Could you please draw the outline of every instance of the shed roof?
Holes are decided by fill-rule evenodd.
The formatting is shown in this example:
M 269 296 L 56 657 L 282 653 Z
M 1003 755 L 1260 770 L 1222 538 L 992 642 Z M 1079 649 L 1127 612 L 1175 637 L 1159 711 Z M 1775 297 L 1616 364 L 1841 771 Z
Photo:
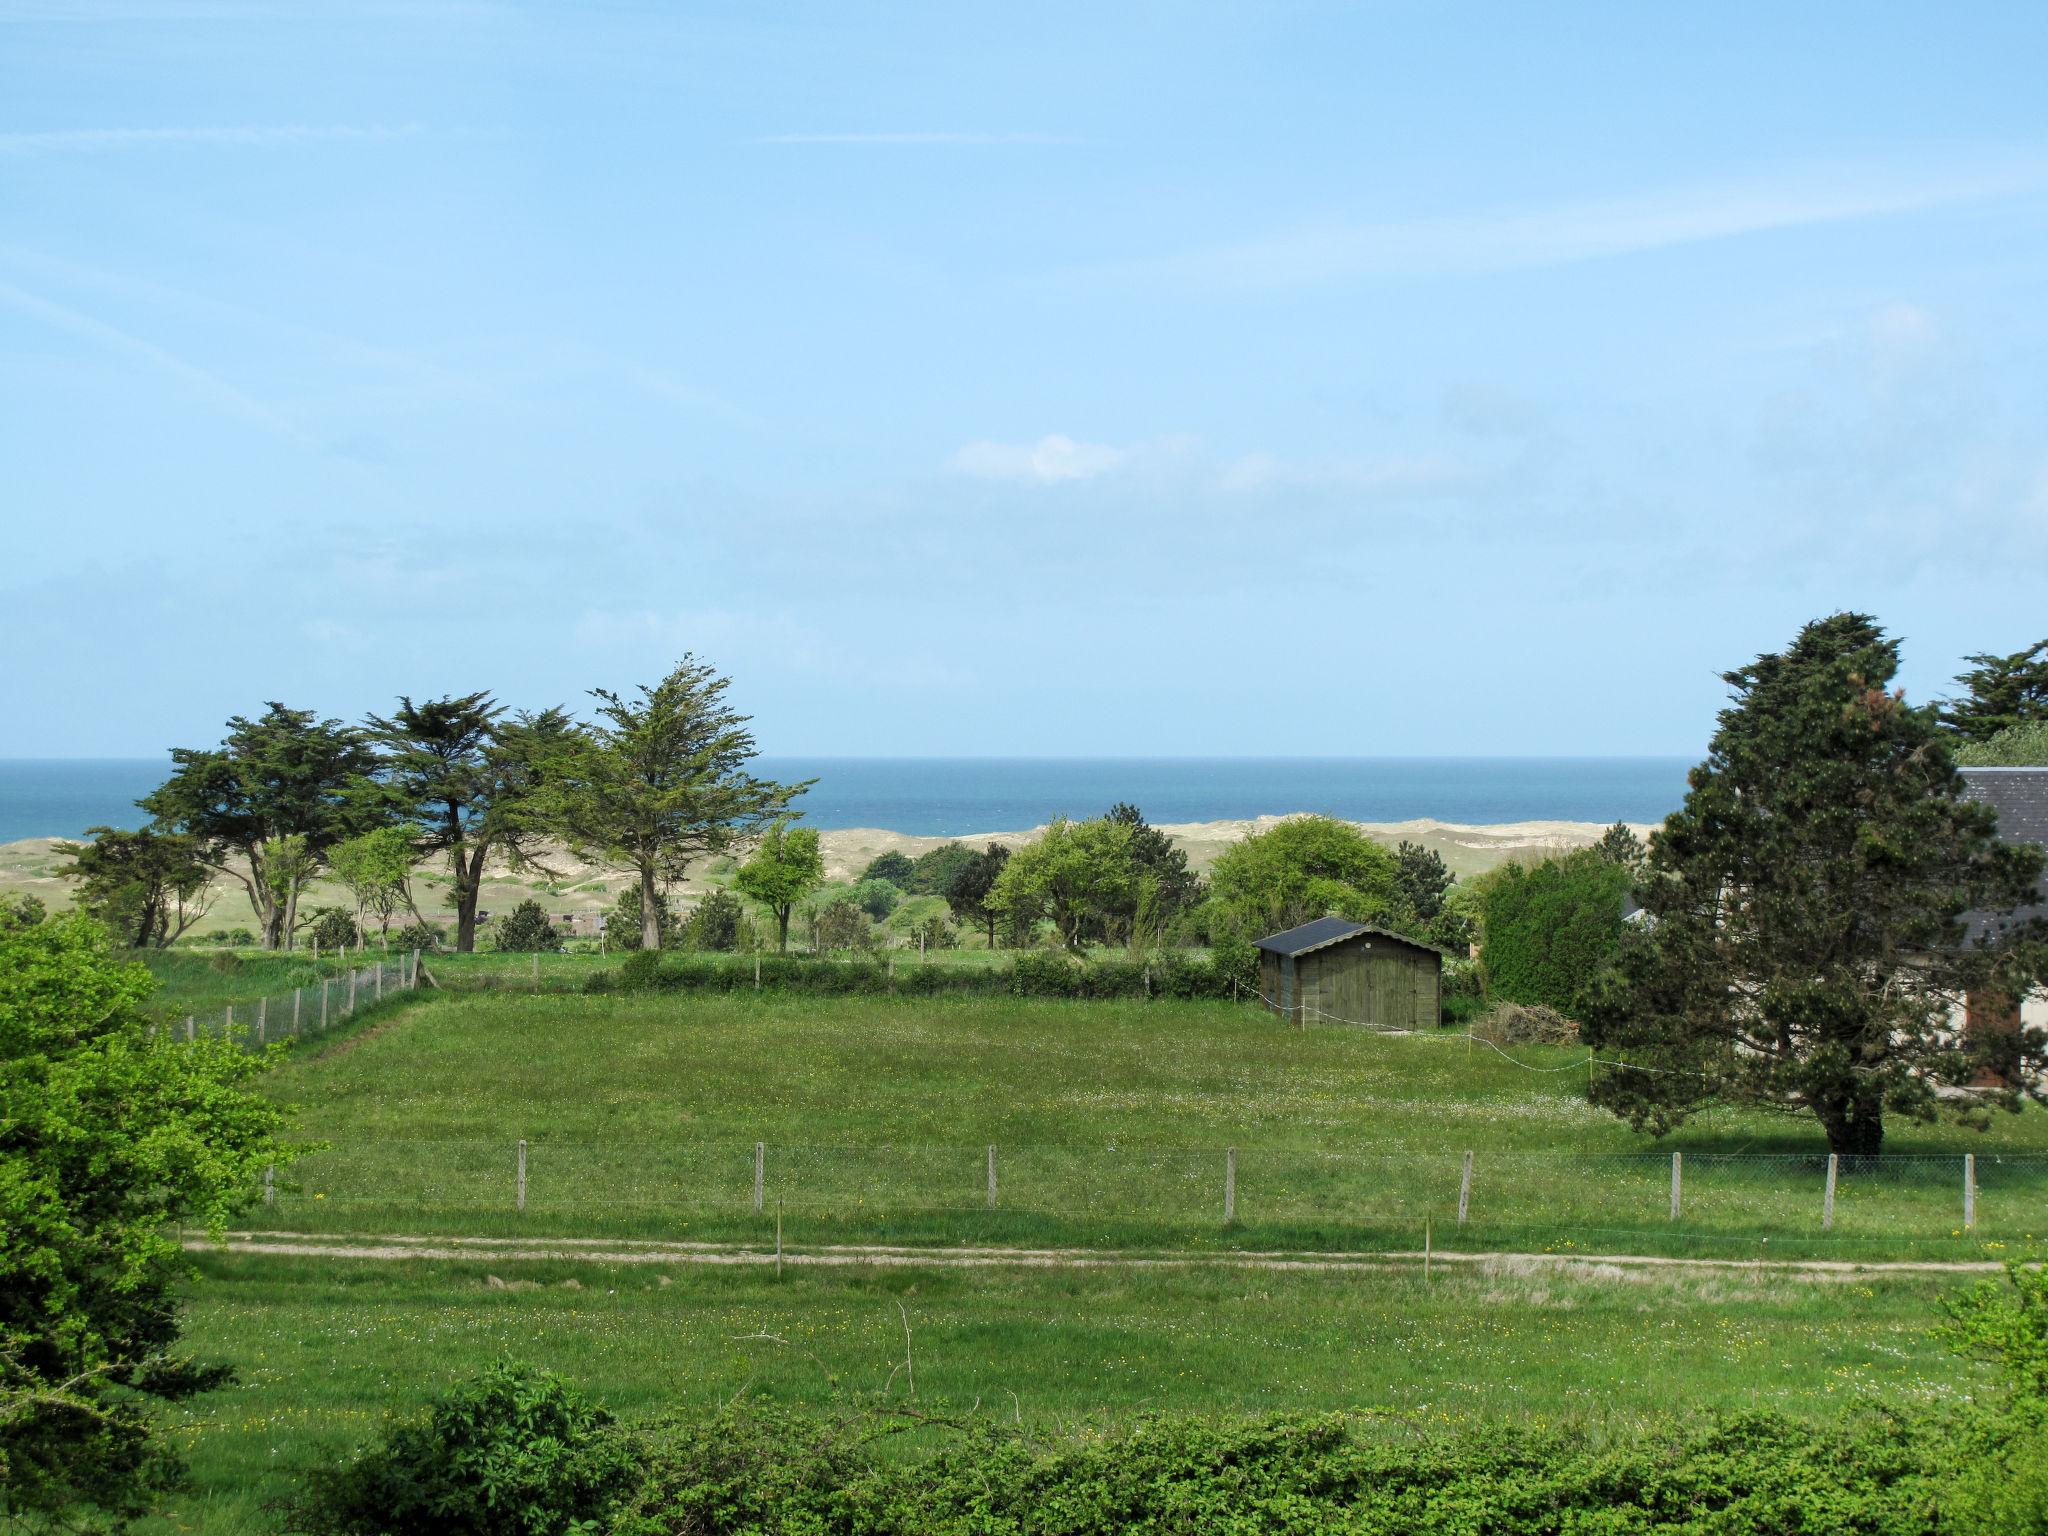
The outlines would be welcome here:
M 1443 951 L 1437 947 L 1390 931 L 1336 917 L 1324 917 L 1258 940 L 1257 947 L 1273 954 L 1295 957 L 1364 935 L 1383 937 L 1414 948 L 1441 955 Z

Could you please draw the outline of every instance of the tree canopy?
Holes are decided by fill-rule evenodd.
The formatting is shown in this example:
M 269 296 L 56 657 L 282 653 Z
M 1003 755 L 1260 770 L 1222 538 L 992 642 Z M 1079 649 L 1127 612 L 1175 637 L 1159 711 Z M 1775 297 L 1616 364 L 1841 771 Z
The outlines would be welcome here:
M 1323 816 L 1291 817 L 1266 831 L 1242 839 L 1219 856 L 1210 873 L 1211 890 L 1229 918 L 1245 933 L 1279 931 L 1322 916 L 1340 915 L 1358 922 L 1394 924 L 1405 916 L 1396 857 L 1346 822 Z
M 696 859 L 746 841 L 782 814 L 811 781 L 788 786 L 756 777 L 745 768 L 757 753 L 746 719 L 724 702 L 730 681 L 687 654 L 659 684 L 639 687 L 631 698 L 604 689 L 591 690 L 598 703 L 597 720 L 584 731 L 565 736 L 545 758 L 534 795 L 532 824 L 553 830 L 581 854 L 622 863 L 637 873 L 642 907 L 642 946 L 660 948 L 656 897 Z
M 385 819 L 370 776 L 376 761 L 361 731 L 273 701 L 258 719 L 231 717 L 225 738 L 216 749 L 172 749 L 174 771 L 165 784 L 137 803 L 155 819 L 155 830 L 187 834 L 204 863 L 238 881 L 247 892 L 267 948 L 286 947 L 295 928 L 297 899 L 328 850 L 336 843 Z
M 956 920 L 984 929 L 989 948 L 996 948 L 996 927 L 1001 913 L 990 904 L 989 898 L 1010 856 L 1008 847 L 990 841 L 983 851 L 956 865 L 943 893 Z
M 162 948 L 176 941 L 211 909 L 213 870 L 205 860 L 203 844 L 189 835 L 144 829 L 132 831 L 100 826 L 88 829 L 86 842 L 58 847 L 70 862 L 60 872 L 78 882 L 76 899 L 80 908 L 104 924 L 125 947 Z
M 985 901 L 992 911 L 1022 921 L 1050 920 L 1066 948 L 1078 950 L 1088 923 L 1132 908 L 1140 881 L 1131 857 L 1132 828 L 1126 823 L 1105 817 L 1076 823 L 1056 816 L 1040 837 L 1014 851 L 1003 865 Z
M 1971 741 L 1985 741 L 2015 726 L 2048 720 L 2048 638 L 2007 656 L 1983 652 L 1965 658 L 1973 665 L 1955 680 L 1964 686 L 1962 696 L 1945 701 L 1938 710 L 1940 723 L 1957 735 Z
M 1545 1006 L 1575 1017 L 1584 987 L 1617 957 L 1627 928 L 1623 913 L 1633 878 L 1633 869 L 1612 862 L 1601 848 L 1586 848 L 1530 865 L 1508 864 L 1491 873 L 1481 882 L 1482 944 L 1480 958 L 1489 989 L 1512 1002 Z
M 1991 810 L 1965 799 L 1933 709 L 1911 706 L 1892 688 L 1899 648 L 1868 616 L 1843 612 L 1807 625 L 1788 648 L 1725 675 L 1733 694 L 1682 805 L 1653 840 L 1638 893 L 1651 919 L 1581 1010 L 1585 1037 L 1603 1056 L 1619 1055 L 1645 1070 L 1603 1070 L 1594 1097 L 1635 1124 L 1663 1132 L 1708 1103 L 1731 1100 L 1818 1118 L 1836 1152 L 1864 1156 L 1880 1150 L 1887 1113 L 1928 1120 L 1944 1110 L 1980 1115 L 1986 1101 L 2018 1107 L 2019 1086 L 1957 1103 L 1939 1092 L 1997 1064 L 2014 1084 L 2038 1084 L 2045 1044 L 2038 1030 L 2001 1043 L 1952 1027 L 1952 1010 L 1977 988 L 2017 997 L 2041 972 L 2040 929 L 1995 920 L 2034 900 L 2041 850 L 1999 842 Z
M 170 1449 L 152 1434 L 152 1404 L 184 1399 L 228 1376 L 179 1352 L 178 1289 L 189 1268 L 176 1227 L 181 1223 L 218 1231 L 256 1195 L 261 1169 L 290 1155 L 277 1141 L 283 1113 L 250 1083 L 266 1063 L 227 1041 L 151 1039 L 143 1004 L 153 984 L 144 968 L 116 961 L 100 924 L 80 915 L 0 932 L 0 1337 L 0 1513 L 65 1526 L 91 1511 L 119 1518 L 140 1513 L 151 1492 L 169 1484 L 177 1467 Z

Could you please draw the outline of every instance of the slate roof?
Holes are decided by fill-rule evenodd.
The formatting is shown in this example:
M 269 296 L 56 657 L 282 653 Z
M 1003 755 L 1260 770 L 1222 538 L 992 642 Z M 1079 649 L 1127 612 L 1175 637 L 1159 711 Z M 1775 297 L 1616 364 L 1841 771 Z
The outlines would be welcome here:
M 2048 767 L 1991 768 L 1970 766 L 1959 770 L 1966 784 L 1966 798 L 1991 806 L 1997 816 L 2000 838 L 2007 842 L 2048 846 Z M 1990 930 L 1994 924 L 2013 920 L 2048 919 L 2048 872 L 2044 872 L 2039 889 L 2040 902 L 2011 914 L 1971 913 L 1967 919 L 1969 936 L 1973 940 Z
M 1335 917 L 1324 917 L 1255 941 L 1259 949 L 1282 956 L 1299 956 L 1362 935 L 1384 937 L 1412 947 L 1441 955 L 1443 951 L 1435 946 L 1389 931 Z

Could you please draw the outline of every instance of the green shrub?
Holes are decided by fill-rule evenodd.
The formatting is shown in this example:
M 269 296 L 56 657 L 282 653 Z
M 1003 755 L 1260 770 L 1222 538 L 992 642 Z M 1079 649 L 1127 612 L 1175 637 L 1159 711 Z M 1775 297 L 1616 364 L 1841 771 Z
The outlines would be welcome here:
M 1211 964 L 1217 978 L 1232 995 L 1256 996 L 1259 988 L 1259 950 L 1251 940 L 1231 929 L 1216 932 L 1211 944 Z
M 315 914 L 307 935 L 309 941 L 323 951 L 334 951 L 357 946 L 361 941 L 361 932 L 353 916 L 341 908 L 323 907 Z
M 551 1373 L 501 1359 L 434 1402 L 422 1417 L 400 1424 L 349 1464 L 315 1472 L 306 1491 L 288 1510 L 286 1529 L 304 1536 L 561 1536 L 588 1531 L 627 1487 L 633 1461 L 630 1444 L 609 1415 Z
M 917 865 L 905 854 L 892 850 L 878 856 L 860 873 L 859 882 L 882 881 L 895 886 L 900 892 L 909 890 L 917 872 Z
M 1634 877 L 1628 869 L 1605 860 L 1596 849 L 1584 849 L 1530 866 L 1510 865 L 1486 877 L 1481 962 L 1489 989 L 1512 1002 L 1550 1007 L 1568 1015 L 1575 1014 L 1586 985 L 1618 955 L 1627 930 L 1622 911 Z
M 257 941 L 253 932 L 245 927 L 235 927 L 215 935 L 215 942 L 223 945 L 237 947 L 250 947 L 255 945 Z
M 446 935 L 445 929 L 440 926 L 422 921 L 416 921 L 399 929 L 392 937 L 392 941 L 397 947 L 407 950 L 417 949 L 423 952 L 432 952 L 440 948 L 445 941 Z
M 537 902 L 530 899 L 521 902 L 497 929 L 496 946 L 498 950 L 508 952 L 555 952 L 561 948 L 561 937 L 554 924 Z
M 727 890 L 716 890 L 706 894 L 692 911 L 682 928 L 681 938 L 684 949 L 702 952 L 728 952 L 737 947 L 745 917 L 744 906 L 739 897 Z
M 850 897 L 842 896 L 828 903 L 816 913 L 814 921 L 814 937 L 819 948 L 827 950 L 865 950 L 873 943 L 873 931 L 867 912 Z
M 886 880 L 865 878 L 850 889 L 850 899 L 868 916 L 878 922 L 887 918 L 901 899 L 902 893 L 898 886 Z
M 649 990 L 656 986 L 660 977 L 661 952 L 652 950 L 636 950 L 627 954 L 619 968 L 618 985 L 627 990 Z

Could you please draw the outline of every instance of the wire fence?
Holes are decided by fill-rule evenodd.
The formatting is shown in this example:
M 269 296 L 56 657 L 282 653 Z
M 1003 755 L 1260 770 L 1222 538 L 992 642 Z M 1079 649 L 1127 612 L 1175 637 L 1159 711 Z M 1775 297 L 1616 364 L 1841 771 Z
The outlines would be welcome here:
M 421 958 L 417 949 L 391 960 L 380 959 L 307 984 L 225 1005 L 221 1010 L 192 1012 L 153 1024 L 151 1037 L 173 1041 L 225 1040 L 256 1052 L 271 1044 L 317 1037 L 357 1019 L 361 1012 L 419 987 Z
M 832 1145 L 686 1141 L 621 1143 L 485 1138 L 457 1140 L 384 1140 L 323 1147 L 265 1183 L 266 1225 L 318 1231 L 744 1236 L 776 1216 L 837 1232 L 969 1240 L 1005 1230 L 1071 1234 L 1076 1241 L 1173 1242 L 1220 1234 L 1260 1234 L 1326 1247 L 1392 1237 L 1536 1231 L 1669 1237 L 1885 1243 L 2048 1239 L 2048 1155 L 1912 1155 L 1859 1158 L 1723 1153 L 1560 1155 L 1473 1150 L 1361 1154 L 1290 1149 L 1015 1145 Z

